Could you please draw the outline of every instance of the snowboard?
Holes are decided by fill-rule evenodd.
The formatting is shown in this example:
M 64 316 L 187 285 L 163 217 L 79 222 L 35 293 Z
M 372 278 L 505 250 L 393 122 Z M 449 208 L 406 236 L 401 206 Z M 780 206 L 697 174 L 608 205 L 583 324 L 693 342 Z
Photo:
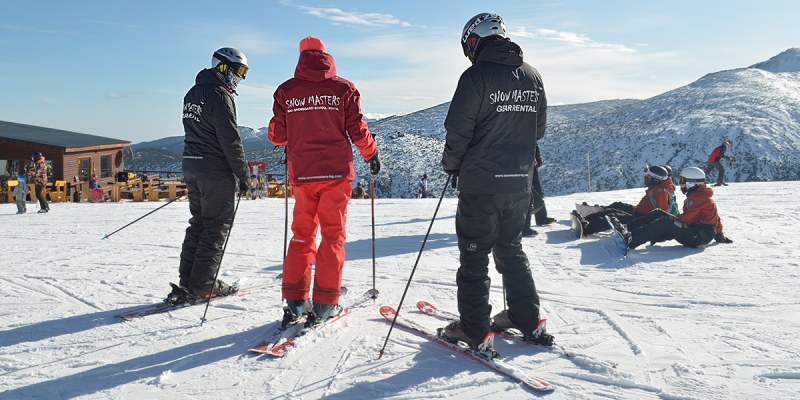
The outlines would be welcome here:
M 575 210 L 584 218 L 591 214 L 605 210 L 603 206 L 596 205 L 591 206 L 585 203 L 575 203 Z
M 583 225 L 580 220 L 577 210 L 573 210 L 570 214 L 571 224 L 572 230 L 575 237 L 579 239 L 584 236 Z
M 627 242 L 622 233 L 617 230 L 612 223 L 609 217 L 605 215 L 605 218 L 610 228 L 612 234 L 612 238 L 616 247 L 617 247 L 623 256 L 627 256 L 628 249 Z

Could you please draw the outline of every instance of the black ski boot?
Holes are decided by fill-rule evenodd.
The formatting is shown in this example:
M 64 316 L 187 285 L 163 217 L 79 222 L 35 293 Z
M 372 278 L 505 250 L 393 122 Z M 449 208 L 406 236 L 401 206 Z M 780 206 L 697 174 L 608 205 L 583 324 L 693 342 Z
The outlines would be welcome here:
M 547 319 L 541 319 L 538 323 L 536 328 L 532 333 L 523 335 L 523 340 L 538 345 L 549 347 L 555 345 L 554 336 L 546 332 L 546 323 Z
M 164 300 L 164 302 L 170 304 L 177 305 L 189 302 L 194 298 L 189 290 L 189 289 L 180 286 L 173 283 L 170 283 L 172 290 Z

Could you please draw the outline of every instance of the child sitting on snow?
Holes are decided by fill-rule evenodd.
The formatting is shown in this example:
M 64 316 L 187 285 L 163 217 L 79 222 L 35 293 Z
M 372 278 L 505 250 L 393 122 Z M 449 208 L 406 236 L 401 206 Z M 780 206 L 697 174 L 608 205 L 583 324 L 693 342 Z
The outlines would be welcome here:
M 652 212 L 647 216 L 647 220 L 637 226 L 629 223 L 628 228 L 630 235 L 628 246 L 632 250 L 648 241 L 652 243 L 674 239 L 683 245 L 689 247 L 696 247 L 710 243 L 713 238 L 719 243 L 732 243 L 733 241 L 724 236 L 722 224 L 713 197 L 713 190 L 705 184 L 705 174 L 699 167 L 687 167 L 680 173 L 680 189 L 687 197 L 684 203 L 683 212 L 679 217 L 660 210 Z
M 645 217 L 654 210 L 662 210 L 675 216 L 679 213 L 674 193 L 675 189 L 672 179 L 672 169 L 667 165 L 659 166 L 646 166 L 644 170 L 644 183 L 647 189 L 644 196 L 636 206 L 620 202 L 615 202 L 605 207 L 603 211 L 597 212 L 584 217 L 573 210 L 573 214 L 584 224 L 583 231 L 584 236 L 610 229 L 605 219 L 608 216 L 626 225 L 641 217 Z

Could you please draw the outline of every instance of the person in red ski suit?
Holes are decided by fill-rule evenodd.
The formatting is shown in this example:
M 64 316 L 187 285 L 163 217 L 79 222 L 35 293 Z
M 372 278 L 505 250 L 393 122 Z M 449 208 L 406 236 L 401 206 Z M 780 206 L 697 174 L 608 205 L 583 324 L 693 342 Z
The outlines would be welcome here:
M 718 174 L 715 186 L 728 186 L 724 181 L 725 171 L 722 161 L 727 160 L 731 163 L 733 157 L 726 155 L 726 151 L 730 149 L 731 144 L 731 140 L 725 140 L 722 145 L 715 148 L 709 156 L 704 172 L 707 176 L 712 171 L 716 169 Z
M 282 295 L 287 301 L 284 316 L 284 324 L 299 320 L 300 316 L 308 314 L 307 325 L 318 323 L 338 314 L 342 308 L 338 305 L 345 254 L 345 229 L 347 205 L 351 197 L 351 186 L 355 176 L 351 143 L 355 144 L 364 160 L 370 162 L 370 170 L 373 175 L 379 173 L 380 165 L 376 145 L 361 112 L 360 93 L 352 82 L 338 76 L 334 60 L 320 39 L 310 36 L 301 40 L 299 60 L 293 77 L 280 85 L 274 93 L 273 116 L 269 123 L 268 140 L 276 146 L 286 146 L 289 178 L 294 187 L 295 205 L 293 211 L 292 236 L 283 267 Z M 313 289 L 313 304 L 308 300 L 311 286 L 312 264 L 316 261 Z M 318 228 L 321 232 L 322 240 L 317 249 L 316 239 Z

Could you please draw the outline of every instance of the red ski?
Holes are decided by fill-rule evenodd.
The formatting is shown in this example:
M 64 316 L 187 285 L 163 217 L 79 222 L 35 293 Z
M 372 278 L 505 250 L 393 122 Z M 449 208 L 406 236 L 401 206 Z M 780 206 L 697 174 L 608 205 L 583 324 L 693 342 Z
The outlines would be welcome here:
M 399 315 L 396 320 L 396 324 L 411 332 L 448 348 L 482 364 L 497 373 L 504 376 L 537 392 L 547 392 L 552 391 L 556 388 L 547 381 L 540 378 L 528 376 L 515 371 L 499 358 L 495 358 L 487 359 L 484 355 L 472 350 L 468 347 L 458 345 L 444 340 L 426 328 Z M 380 308 L 380 314 L 390 321 L 395 319 L 396 312 L 391 306 L 384 306 Z

